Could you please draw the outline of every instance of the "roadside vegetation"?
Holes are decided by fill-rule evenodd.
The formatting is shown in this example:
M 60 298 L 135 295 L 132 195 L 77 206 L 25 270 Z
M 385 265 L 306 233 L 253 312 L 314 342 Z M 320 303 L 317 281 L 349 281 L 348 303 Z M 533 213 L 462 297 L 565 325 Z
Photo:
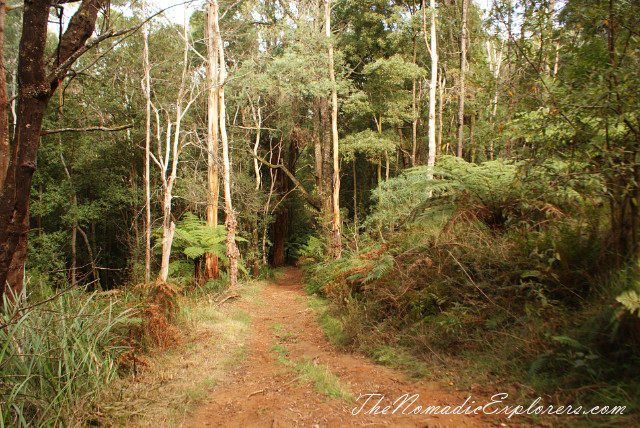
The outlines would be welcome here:
M 463 387 L 498 387 L 506 378 L 517 395 L 545 398 L 551 402 L 626 406 L 625 415 L 637 413 L 640 408 L 638 385 L 640 318 L 637 313 L 638 273 L 634 262 L 616 270 L 607 256 L 608 226 L 600 192 L 601 182 L 572 172 L 565 163 L 550 161 L 535 166 L 525 162 L 493 161 L 473 165 L 458 158 L 442 156 L 430 180 L 425 167 L 412 169 L 382 185 L 374 193 L 376 204 L 345 257 L 337 261 L 326 257 L 321 240 L 310 240 L 304 251 L 309 293 L 328 298 L 328 308 L 316 297 L 311 304 L 322 307 L 319 317 L 328 335 L 340 346 L 363 351 L 381 363 L 402 367 L 415 376 L 445 378 Z M 609 424 L 613 419 L 595 418 L 591 422 Z M 620 420 L 630 423 L 633 415 Z

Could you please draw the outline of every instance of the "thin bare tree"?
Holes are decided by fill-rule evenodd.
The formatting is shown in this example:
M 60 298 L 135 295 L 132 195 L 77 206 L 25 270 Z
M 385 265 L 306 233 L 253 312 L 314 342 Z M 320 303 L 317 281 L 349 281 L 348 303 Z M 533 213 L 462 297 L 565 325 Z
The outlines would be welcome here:
M 340 182 L 339 159 L 339 140 L 337 120 L 338 110 L 337 92 L 334 66 L 334 50 L 333 43 L 331 39 L 331 23 L 330 19 L 331 5 L 331 0 L 326 0 L 325 7 L 325 29 L 328 42 L 329 74 L 331 85 L 331 96 L 332 110 L 331 114 L 332 126 L 333 175 L 332 204 L 333 211 L 332 232 L 332 239 L 333 255 L 336 259 L 341 257 L 342 244 L 341 239 L 341 224 L 339 198 Z
M 425 41 L 431 57 L 431 76 L 429 86 L 429 109 L 428 132 L 428 156 L 427 165 L 430 170 L 429 174 L 432 178 L 432 170 L 435 164 L 436 146 L 436 118 L 435 114 L 436 100 L 436 89 L 438 81 L 438 60 L 436 34 L 436 13 L 435 0 L 430 0 L 430 43 L 427 36 L 426 9 L 425 0 L 423 0 L 423 33 Z
M 148 31 L 148 24 L 146 21 L 146 4 L 144 0 L 142 2 L 142 11 L 144 23 L 142 30 L 143 38 L 143 59 L 144 77 L 142 83 L 145 100 L 145 166 L 144 175 L 145 197 L 145 230 L 144 234 L 145 244 L 145 283 L 150 283 L 151 267 L 151 205 L 150 172 L 150 154 L 151 132 L 151 107 L 150 74 L 149 54 Z
M 467 21 L 469 5 L 469 0 L 462 0 L 462 19 L 460 35 L 460 69 L 458 115 L 457 140 L 457 156 L 462 158 L 463 152 L 464 130 L 464 107 L 466 91 L 465 79 L 467 64 Z
M 226 239 L 226 254 L 229 259 L 229 286 L 232 293 L 237 293 L 237 281 L 239 252 L 236 244 L 235 237 L 237 226 L 236 216 L 232 206 L 231 193 L 231 182 L 230 171 L 231 169 L 228 138 L 226 127 L 225 86 L 227 77 L 224 48 L 219 25 L 219 6 L 217 0 L 212 0 L 211 3 L 213 7 L 213 35 L 216 39 L 218 51 L 219 70 L 218 75 L 218 95 L 219 117 L 219 126 L 223 155 L 223 180 L 225 203 L 225 227 L 227 232 Z
M 207 112 L 207 185 L 208 189 L 207 196 L 207 224 L 214 228 L 218 226 L 219 176 L 218 178 L 219 124 L 218 69 L 218 40 L 214 35 L 215 19 L 213 2 L 209 1 L 207 5 L 207 21 L 205 26 L 207 53 L 207 85 L 208 89 Z M 214 253 L 205 253 L 205 280 L 219 278 L 219 259 Z

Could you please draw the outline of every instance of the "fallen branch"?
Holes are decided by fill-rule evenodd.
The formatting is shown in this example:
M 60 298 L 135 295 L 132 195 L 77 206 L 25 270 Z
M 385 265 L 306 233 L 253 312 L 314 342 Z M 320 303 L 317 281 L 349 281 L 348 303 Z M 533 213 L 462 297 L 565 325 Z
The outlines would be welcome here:
M 228 300 L 238 298 L 240 297 L 240 295 L 236 293 L 235 293 L 226 297 L 216 304 L 220 305 L 219 306 L 226 302 Z
M 266 392 L 265 391 L 265 389 L 261 389 L 261 390 L 250 393 L 247 397 L 248 398 L 252 397 L 252 396 L 262 393 Z

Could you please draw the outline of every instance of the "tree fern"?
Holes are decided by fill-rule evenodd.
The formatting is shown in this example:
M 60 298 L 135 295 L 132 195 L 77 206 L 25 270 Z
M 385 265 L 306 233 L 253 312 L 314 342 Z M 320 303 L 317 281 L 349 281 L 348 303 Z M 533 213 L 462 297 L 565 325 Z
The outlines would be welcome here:
M 220 225 L 214 228 L 191 212 L 187 212 L 177 224 L 175 231 L 173 247 L 181 252 L 189 258 L 194 259 L 202 256 L 206 253 L 211 253 L 226 263 L 225 246 L 224 244 L 226 233 L 224 226 Z
M 586 197 L 601 192 L 602 184 L 598 177 L 571 174 L 566 163 L 558 161 L 549 161 L 535 165 L 527 163 L 502 160 L 487 161 L 479 165 L 467 162 L 457 157 L 444 155 L 439 157 L 431 178 L 427 167 L 418 167 L 407 170 L 398 177 L 381 184 L 373 193 L 377 208 L 367 221 L 366 227 L 392 229 L 406 222 L 420 221 L 425 222 L 460 209 L 475 210 L 475 217 L 489 224 L 507 225 L 523 221 L 536 222 L 549 216 L 560 217 L 565 216 L 567 211 L 582 203 Z

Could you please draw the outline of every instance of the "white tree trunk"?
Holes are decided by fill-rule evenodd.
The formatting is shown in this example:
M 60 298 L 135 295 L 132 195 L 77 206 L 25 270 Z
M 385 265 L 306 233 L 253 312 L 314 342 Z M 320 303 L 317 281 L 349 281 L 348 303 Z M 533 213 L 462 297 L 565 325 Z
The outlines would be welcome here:
M 340 182 L 339 159 L 339 141 L 337 120 L 338 108 L 336 81 L 334 67 L 334 48 L 331 39 L 331 24 L 330 20 L 331 0 L 326 0 L 325 7 L 325 26 L 326 36 L 328 40 L 329 74 L 331 83 L 332 119 L 332 137 L 333 143 L 332 147 L 333 153 L 333 193 L 332 191 L 333 213 L 332 231 L 333 241 L 333 255 L 336 259 L 341 257 L 341 225 L 339 199 Z
M 467 20 L 469 4 L 469 0 L 462 0 L 462 20 L 460 36 L 460 83 L 459 92 L 458 115 L 457 142 L 457 156 L 462 158 L 463 152 L 464 128 L 464 108 L 466 88 L 465 83 L 467 47 Z
M 223 152 L 223 177 L 225 204 L 225 227 L 227 232 L 226 239 L 226 254 L 229 259 L 229 286 L 232 292 L 237 292 L 238 259 L 239 253 L 235 240 L 235 234 L 237 227 L 237 223 L 231 200 L 230 161 L 228 136 L 226 130 L 226 112 L 224 86 L 226 82 L 226 68 L 223 42 L 221 36 L 219 25 L 219 8 L 217 0 L 212 0 L 214 16 L 214 34 L 217 40 L 219 55 L 218 91 L 219 117 L 219 126 Z
M 207 79 L 208 93 L 207 116 L 207 151 L 208 171 L 207 224 L 215 228 L 218 224 L 219 179 L 218 174 L 219 129 L 218 82 L 218 41 L 214 34 L 214 28 L 217 23 L 213 5 L 210 1 L 207 6 L 207 21 L 206 30 L 207 52 Z M 205 280 L 217 279 L 219 275 L 218 259 L 214 254 L 206 253 L 205 258 Z
M 412 83 L 412 137 L 411 162 L 411 167 L 416 167 L 417 137 L 418 114 L 417 105 L 417 97 L 416 93 L 417 87 L 417 80 L 413 78 Z M 417 36 L 413 38 L 413 64 L 416 65 L 417 55 Z
M 255 189 L 257 192 L 260 188 L 262 183 L 261 178 L 261 174 L 260 165 L 257 159 L 258 151 L 260 140 L 262 119 L 260 103 L 260 97 L 258 97 L 257 104 L 257 109 L 251 104 L 252 112 L 256 129 L 256 137 L 253 149 L 254 160 L 253 158 L 256 183 Z
M 169 116 L 167 118 L 168 123 L 167 127 L 165 160 L 163 166 L 163 186 L 164 190 L 163 219 L 162 256 L 159 278 L 166 283 L 168 276 L 168 271 L 172 244 L 175 228 L 175 224 L 171 219 L 171 213 L 172 191 L 177 175 L 177 168 L 180 151 L 180 136 L 181 121 L 187 111 L 195 99 L 191 99 L 185 108 L 183 103 L 186 92 L 186 85 L 188 66 L 188 54 L 189 50 L 187 16 L 185 7 L 184 36 L 183 65 L 182 76 L 177 98 L 176 103 L 175 130 L 173 136 L 173 143 L 171 147 L 169 143 L 172 137 L 171 130 L 172 127 Z M 171 169 L 169 177 L 166 178 L 168 163 L 171 157 Z
M 436 146 L 436 118 L 435 114 L 436 102 L 436 90 L 438 79 L 438 60 L 436 34 L 436 15 L 435 0 L 430 0 L 430 44 L 427 39 L 426 26 L 426 6 L 423 0 L 423 32 L 426 43 L 429 49 L 431 60 L 431 75 L 429 87 L 429 109 L 428 132 L 428 141 L 429 146 L 428 153 L 427 166 L 429 170 L 429 178 L 433 177 L 433 168 L 435 164 Z
M 503 40 L 499 53 L 489 40 L 486 43 L 489 60 L 489 68 L 493 75 L 494 79 L 495 92 L 490 107 L 491 112 L 490 121 L 493 128 L 495 124 L 499 94 L 499 78 L 501 67 L 503 54 L 504 42 Z M 494 160 L 494 142 L 492 138 L 490 142 L 489 153 L 489 160 Z
M 142 2 L 142 18 L 145 22 L 143 25 L 143 66 L 144 70 L 143 89 L 145 100 L 145 165 L 144 176 L 145 198 L 145 220 L 144 224 L 145 228 L 144 236 L 145 242 L 145 275 L 144 279 L 145 283 L 150 283 L 151 259 L 151 236 L 150 181 L 150 152 L 151 130 L 150 74 L 148 36 L 148 24 L 146 21 L 146 7 L 144 0 Z

